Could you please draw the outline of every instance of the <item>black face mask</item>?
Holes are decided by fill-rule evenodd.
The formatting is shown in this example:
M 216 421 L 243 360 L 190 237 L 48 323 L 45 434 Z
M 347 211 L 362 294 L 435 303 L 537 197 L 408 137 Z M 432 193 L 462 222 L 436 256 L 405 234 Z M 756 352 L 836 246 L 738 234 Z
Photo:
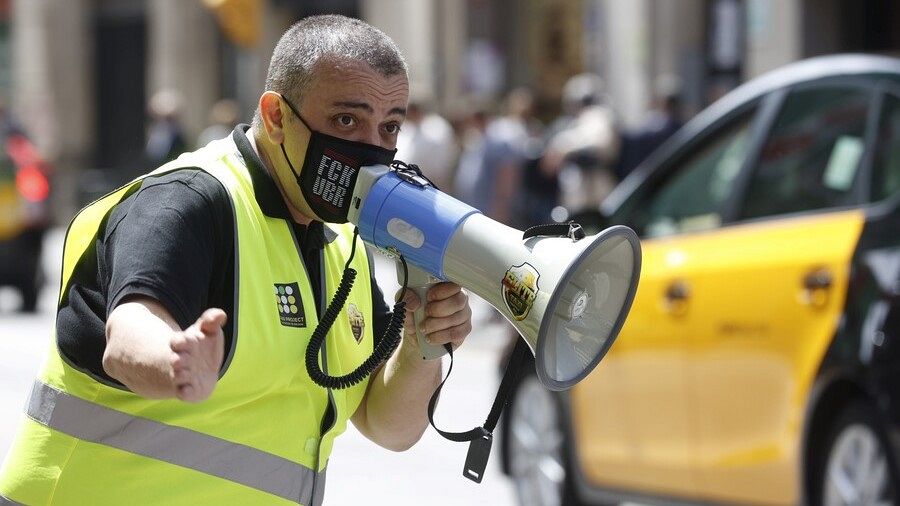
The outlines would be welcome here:
M 372 165 L 388 165 L 393 161 L 396 151 L 361 142 L 351 141 L 324 134 L 310 128 L 290 102 L 282 96 L 284 101 L 299 120 L 310 132 L 310 138 L 307 146 L 303 164 L 299 172 L 294 167 L 284 148 L 284 142 L 280 145 L 284 156 L 309 207 L 322 221 L 332 223 L 346 223 L 354 189 L 360 167 Z

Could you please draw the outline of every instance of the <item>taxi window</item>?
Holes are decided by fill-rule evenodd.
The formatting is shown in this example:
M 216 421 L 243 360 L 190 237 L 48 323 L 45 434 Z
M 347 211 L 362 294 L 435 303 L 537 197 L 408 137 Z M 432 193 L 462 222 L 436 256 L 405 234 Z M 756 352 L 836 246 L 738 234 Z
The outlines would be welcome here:
M 775 121 L 752 172 L 740 218 L 756 218 L 795 212 L 858 204 L 854 188 L 860 163 L 863 158 L 866 120 L 870 97 L 868 91 L 860 88 L 835 86 L 796 90 L 788 96 Z
M 883 200 L 894 195 L 900 194 L 900 97 L 892 94 L 887 94 L 884 101 L 876 144 L 876 149 L 872 169 L 872 179 L 871 192 L 873 201 Z
M 732 192 L 735 180 L 746 158 L 752 122 L 756 111 L 755 107 L 744 112 L 723 127 L 717 127 L 715 133 L 692 147 L 666 171 L 666 177 L 658 182 L 644 185 L 645 189 L 621 207 L 627 216 L 613 217 L 614 220 L 629 224 L 643 237 L 659 237 L 674 234 L 710 230 L 720 226 L 725 205 Z

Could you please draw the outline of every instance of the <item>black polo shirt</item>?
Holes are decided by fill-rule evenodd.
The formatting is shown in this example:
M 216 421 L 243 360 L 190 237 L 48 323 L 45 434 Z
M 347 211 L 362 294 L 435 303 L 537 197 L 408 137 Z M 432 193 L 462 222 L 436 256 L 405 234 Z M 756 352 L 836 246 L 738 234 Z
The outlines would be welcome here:
M 233 322 L 235 265 L 234 252 L 234 218 L 230 196 L 216 178 L 197 168 L 187 168 L 159 176 L 148 177 L 112 210 L 101 227 L 95 240 L 76 265 L 69 288 L 57 315 L 58 349 L 70 364 L 102 381 L 119 384 L 102 369 L 102 358 L 106 345 L 105 322 L 110 313 L 123 299 L 137 295 L 148 296 L 160 302 L 182 328 L 188 327 L 209 307 L 220 307 L 230 316 L 225 329 L 225 356 L 229 356 L 234 334 Z M 295 231 L 317 305 L 321 306 L 320 257 L 324 245 L 336 236 L 320 222 L 313 222 L 307 227 L 293 222 L 280 192 L 246 136 L 248 125 L 239 125 L 231 135 L 249 171 L 257 202 L 266 216 L 286 220 Z M 377 341 L 386 327 L 391 314 L 372 273 L 373 330 Z

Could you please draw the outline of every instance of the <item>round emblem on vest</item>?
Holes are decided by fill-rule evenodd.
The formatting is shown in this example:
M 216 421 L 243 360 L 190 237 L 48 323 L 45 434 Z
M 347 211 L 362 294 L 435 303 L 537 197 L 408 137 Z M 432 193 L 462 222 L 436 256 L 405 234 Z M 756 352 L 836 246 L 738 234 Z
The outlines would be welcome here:
M 349 303 L 347 309 L 348 319 L 354 336 L 358 344 L 361 342 L 365 325 L 364 317 L 355 304 Z

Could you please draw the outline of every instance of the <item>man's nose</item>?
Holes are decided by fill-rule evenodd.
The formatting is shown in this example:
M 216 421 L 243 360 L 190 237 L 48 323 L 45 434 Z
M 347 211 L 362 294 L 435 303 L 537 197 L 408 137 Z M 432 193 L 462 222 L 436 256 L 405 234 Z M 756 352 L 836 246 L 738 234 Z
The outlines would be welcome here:
M 385 148 L 384 142 L 380 135 L 377 127 L 373 127 L 366 130 L 364 137 L 361 141 L 369 144 L 374 145 Z

